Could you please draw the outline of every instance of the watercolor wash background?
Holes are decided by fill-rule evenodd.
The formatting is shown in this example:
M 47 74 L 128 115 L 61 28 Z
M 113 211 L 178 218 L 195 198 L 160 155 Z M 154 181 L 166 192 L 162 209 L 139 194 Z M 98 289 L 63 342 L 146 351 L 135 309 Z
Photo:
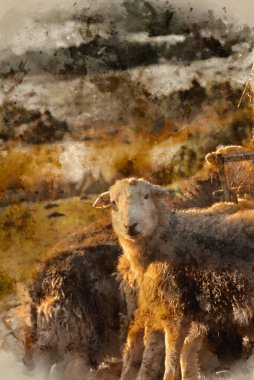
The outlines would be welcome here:
M 190 177 L 202 167 L 205 154 L 220 144 L 245 143 L 251 138 L 252 116 L 248 95 L 243 98 L 241 106 L 237 108 L 244 86 L 250 75 L 253 60 L 254 32 L 250 29 L 254 24 L 252 15 L 254 6 L 250 1 L 215 0 L 211 1 L 154 1 L 147 2 L 123 1 L 69 1 L 1 0 L 0 7 L 0 233 L 0 295 L 2 299 L 14 289 L 27 284 L 34 269 L 38 267 L 54 244 L 86 223 L 95 219 L 91 204 L 95 194 L 106 189 L 117 178 L 123 175 L 145 176 L 156 183 L 168 185 L 179 179 Z M 24 368 L 9 354 L 2 353 L 0 357 L 1 372 L 6 379 L 27 378 Z M 254 370 L 244 376 L 245 368 L 237 367 L 233 379 L 252 380 Z M 55 210 L 46 206 L 51 202 L 59 204 Z M 250 358 L 248 366 L 252 368 L 254 360 Z M 33 375 L 39 380 L 40 373 Z

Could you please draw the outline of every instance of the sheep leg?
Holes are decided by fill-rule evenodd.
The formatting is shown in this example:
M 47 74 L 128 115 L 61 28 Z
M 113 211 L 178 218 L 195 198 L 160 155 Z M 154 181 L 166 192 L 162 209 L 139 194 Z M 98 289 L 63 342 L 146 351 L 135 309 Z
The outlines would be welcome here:
M 26 366 L 28 363 L 28 370 L 34 371 L 40 373 L 41 379 L 48 379 L 48 378 L 52 365 L 54 365 L 57 360 L 57 356 L 55 350 L 53 350 L 48 347 L 43 347 L 43 349 L 41 349 L 37 346 L 33 349 L 32 356 L 32 361 L 31 361 L 27 363 L 26 358 L 23 358 L 23 362 Z
M 180 361 L 180 357 L 185 338 L 187 336 L 190 325 L 190 319 L 182 318 L 177 321 L 169 321 L 164 324 L 165 338 L 165 347 L 166 351 L 164 380 L 182 380 L 181 374 Z
M 86 355 L 81 355 L 74 353 L 71 355 L 73 353 L 68 353 L 68 354 L 64 356 L 64 360 L 65 366 L 63 373 L 61 377 L 62 380 L 80 380 L 82 379 L 91 380 L 92 374 L 90 371 L 91 366 L 89 360 Z
M 88 358 L 78 353 L 74 353 L 68 352 L 63 358 L 60 362 L 54 364 L 51 368 L 47 380 L 92 380 L 92 376 L 95 374 L 90 370 L 91 367 Z
M 121 380 L 132 380 L 136 379 L 137 374 L 141 364 L 144 350 L 144 344 L 143 340 L 144 334 L 144 330 L 138 326 L 138 327 L 134 324 L 130 329 L 128 335 L 123 357 L 123 365 L 121 377 Z
M 181 364 L 182 380 L 198 380 L 199 374 L 199 352 L 201 348 L 203 342 L 204 334 L 193 326 L 190 331 L 184 342 L 181 355 L 181 361 L 180 359 Z
M 145 338 L 145 347 L 141 367 L 137 376 L 137 380 L 156 380 L 162 377 L 164 364 L 163 363 L 165 352 L 164 334 L 162 332 L 153 330 L 148 330 L 150 331 L 146 331 Z

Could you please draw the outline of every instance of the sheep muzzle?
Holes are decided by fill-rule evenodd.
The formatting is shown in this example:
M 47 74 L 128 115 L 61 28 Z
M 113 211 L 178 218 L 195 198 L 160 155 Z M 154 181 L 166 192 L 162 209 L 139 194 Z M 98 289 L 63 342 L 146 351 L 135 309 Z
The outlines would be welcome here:
M 133 237 L 139 234 L 139 233 L 136 229 L 136 228 L 138 224 L 136 223 L 131 224 L 133 225 L 125 225 L 124 223 L 124 226 L 129 236 Z

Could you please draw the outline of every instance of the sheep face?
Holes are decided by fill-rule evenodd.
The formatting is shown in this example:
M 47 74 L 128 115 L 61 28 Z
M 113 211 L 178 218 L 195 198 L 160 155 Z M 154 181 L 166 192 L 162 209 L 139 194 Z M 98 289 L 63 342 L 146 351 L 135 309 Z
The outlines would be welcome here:
M 114 230 L 118 236 L 129 240 L 136 241 L 140 239 L 146 238 L 152 235 L 158 223 L 158 213 L 155 201 L 159 187 L 152 185 L 148 182 L 141 179 L 123 179 L 125 180 L 118 181 L 112 186 L 109 192 L 101 194 L 94 204 L 94 207 L 107 207 L 111 206 L 112 210 L 112 219 Z

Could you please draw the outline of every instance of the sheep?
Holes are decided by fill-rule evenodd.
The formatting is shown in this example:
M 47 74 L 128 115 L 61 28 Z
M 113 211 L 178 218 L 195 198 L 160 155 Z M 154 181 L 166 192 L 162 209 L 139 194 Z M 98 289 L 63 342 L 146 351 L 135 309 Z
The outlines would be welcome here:
M 254 138 L 245 146 L 236 145 L 220 146 L 215 150 L 217 151 L 209 152 L 205 157 L 205 163 L 198 173 L 186 180 L 180 180 L 167 187 L 168 191 L 173 195 L 169 201 L 169 205 L 177 208 L 206 207 L 216 202 L 215 195 L 218 200 L 223 198 L 216 192 L 221 189 L 221 185 L 220 176 L 218 171 L 217 154 L 241 154 L 252 153 L 254 148 Z M 254 165 L 253 161 L 243 160 L 244 161 L 227 162 L 224 167 L 228 185 L 231 188 L 237 189 L 237 195 L 242 196 L 247 195 L 254 197 Z
M 216 201 L 215 197 L 215 193 L 217 200 L 222 199 L 216 192 L 221 189 L 220 177 L 218 171 L 217 154 L 243 154 L 253 152 L 254 143 L 254 139 L 252 139 L 247 146 L 234 145 L 220 146 L 215 151 L 207 153 L 205 157 L 205 163 L 198 173 L 186 180 L 180 180 L 168 187 L 168 190 L 172 192 L 175 191 L 176 196 L 170 203 L 177 208 L 206 207 L 212 204 Z M 227 180 L 229 187 L 237 189 L 237 194 L 240 196 L 247 194 L 253 197 L 254 193 L 253 187 L 254 183 L 254 164 L 252 161 L 242 160 L 244 161 L 227 162 L 224 167 Z
M 211 369 L 219 365 L 218 358 L 211 353 L 212 346 L 216 355 L 220 355 L 220 347 L 223 347 L 224 356 L 230 361 L 243 356 L 243 354 L 248 355 L 249 351 L 248 347 L 242 347 L 242 337 L 234 332 L 229 336 L 225 331 L 213 332 L 209 331 L 208 341 L 204 351 L 204 344 L 201 356 L 198 352 L 204 339 L 204 334 L 200 334 L 195 327 L 185 340 L 182 364 L 184 375 L 185 377 L 198 370 L 198 353 L 199 355 L 200 369 L 204 372 L 210 371 L 209 365 Z M 164 347 L 163 338 L 160 332 L 156 331 L 149 335 L 146 330 L 145 336 L 146 344 L 146 348 L 143 358 L 142 355 L 144 348 L 142 338 L 144 333 L 142 323 L 142 318 L 138 318 L 141 319 L 141 327 L 136 323 L 131 329 L 126 347 L 125 353 L 123 371 L 123 378 L 131 379 L 135 379 L 139 372 L 139 379 L 148 378 L 155 379 L 160 378 L 160 365 L 163 369 L 162 361 L 164 352 Z M 229 212 L 233 213 L 241 209 L 246 209 L 254 207 L 253 201 L 240 198 L 238 204 L 232 203 L 215 204 L 212 208 L 213 211 L 222 213 Z M 131 268 L 130 263 L 124 255 L 119 258 L 118 271 L 124 280 L 128 282 L 134 294 L 137 291 L 134 277 Z M 166 204 L 170 204 L 172 200 L 172 196 L 169 191 L 166 198 Z M 210 362 L 215 364 L 211 367 L 209 362 L 205 361 L 205 356 L 210 357 Z M 129 348 L 133 343 L 136 349 L 131 352 Z M 133 315 L 136 308 L 136 304 L 131 310 Z M 220 358 L 221 362 L 225 362 L 225 358 Z M 186 199 L 182 202 L 186 206 Z M 192 358 L 191 364 L 189 365 L 190 358 Z M 192 199 L 188 197 L 188 202 Z
M 112 232 L 111 224 L 106 220 L 99 224 L 89 225 L 86 230 L 76 234 L 56 247 L 35 276 L 30 286 L 31 308 L 31 325 L 26 338 L 26 354 L 23 361 L 31 368 L 34 364 L 44 366 L 47 373 L 53 364 L 57 363 L 57 371 L 65 373 L 66 378 L 79 379 L 92 374 L 89 370 L 96 367 L 106 356 L 116 356 L 120 359 L 121 340 L 125 338 L 125 329 L 123 325 L 126 314 L 126 303 L 119 290 L 118 280 L 114 274 L 121 249 Z M 126 285 L 122 285 L 127 293 Z
M 196 372 L 200 372 L 206 375 L 213 373 L 216 368 L 224 368 L 235 361 L 249 356 L 251 352 L 252 347 L 247 337 L 243 337 L 235 331 L 226 331 L 222 329 L 219 331 L 205 330 L 199 329 L 194 325 L 185 340 L 181 360 L 181 366 L 183 373 L 183 379 L 189 379 L 191 375 L 195 377 Z M 149 379 L 153 380 L 158 379 L 162 379 L 163 362 L 165 349 L 164 344 L 164 338 L 160 331 L 150 329 L 155 326 L 151 313 L 145 315 L 146 322 L 144 326 L 142 313 L 137 312 L 135 323 L 131 324 L 128 340 L 124 354 L 122 379 Z M 129 260 L 122 254 L 119 259 L 118 268 L 119 276 L 125 282 L 129 282 L 130 288 L 135 296 L 134 300 L 136 300 L 138 288 L 135 283 Z M 222 212 L 234 212 L 240 209 L 246 209 L 245 200 L 240 200 L 238 204 L 223 204 L 221 210 L 217 204 L 213 209 Z M 132 317 L 134 317 L 137 304 L 131 306 Z
M 118 181 L 111 187 L 109 192 L 104 193 L 94 202 L 94 207 L 111 207 L 113 227 L 125 255 L 129 261 L 138 287 L 138 313 L 145 326 L 145 316 L 148 315 L 148 321 L 153 320 L 154 326 L 164 331 L 166 352 L 164 380 L 180 380 L 180 358 L 184 342 L 192 325 L 197 328 L 219 331 L 222 327 L 226 331 L 238 331 L 241 336 L 252 333 L 252 322 L 254 315 L 253 283 L 254 258 L 252 252 L 254 245 L 254 237 L 253 210 L 230 211 L 222 205 L 222 211 L 218 212 L 220 206 L 204 209 L 178 210 L 166 209 L 163 201 L 165 190 L 144 180 L 132 178 Z M 196 374 L 190 378 L 198 378 Z
M 237 188 L 239 194 L 243 194 L 247 192 L 250 195 L 254 196 L 254 164 L 252 161 L 242 160 L 244 161 L 232 162 L 227 162 L 225 166 L 225 172 L 229 188 Z M 211 152 L 206 155 L 205 159 L 209 166 L 212 171 L 218 171 L 217 154 L 225 154 L 223 155 L 231 154 L 242 154 L 249 153 L 253 151 L 253 140 L 247 147 L 235 145 L 223 146 L 217 148 L 215 152 Z
M 31 311 L 32 328 L 27 335 L 27 350 L 25 361 L 31 365 L 31 353 L 35 362 L 49 360 L 51 364 L 55 361 L 60 362 L 64 358 L 73 361 L 79 342 L 75 337 L 81 325 L 75 324 L 76 316 L 73 310 L 75 299 L 70 295 L 73 284 L 69 280 L 78 261 L 82 264 L 78 269 L 80 274 L 90 268 L 90 275 L 84 278 L 79 286 L 89 288 L 92 294 L 98 295 L 96 286 L 104 281 L 111 287 L 111 296 L 112 308 L 118 309 L 121 296 L 117 283 L 110 278 L 110 274 L 116 271 L 116 253 L 120 248 L 114 236 L 109 218 L 94 223 L 89 225 L 79 233 L 73 235 L 63 242 L 58 243 L 54 248 L 51 258 L 46 261 L 35 278 L 30 288 L 30 292 L 32 300 Z M 121 291 L 124 295 L 123 305 L 121 300 L 121 311 L 123 316 L 127 312 L 125 321 L 126 327 L 133 318 L 136 308 L 136 284 L 128 262 L 125 256 L 120 256 L 118 265 L 118 269 L 122 276 L 119 280 L 121 284 Z M 164 344 L 162 334 L 157 331 L 153 334 L 145 333 L 146 347 L 143 355 L 143 335 L 139 333 L 141 349 L 139 355 L 135 356 L 136 372 L 141 365 L 144 373 L 146 365 L 146 358 L 152 351 L 156 352 L 153 357 L 154 363 L 162 363 L 164 355 Z M 99 362 L 102 355 L 103 341 L 96 349 L 96 344 L 84 345 L 82 356 L 88 356 L 84 360 L 86 367 Z M 61 335 L 58 323 L 58 317 L 69 313 L 68 325 L 75 325 L 72 335 L 64 334 L 62 340 L 56 339 L 56 334 Z M 108 263 L 110 269 L 108 276 L 96 265 L 95 255 L 102 261 L 110 257 L 108 253 L 112 249 L 111 259 Z M 148 367 L 147 371 L 153 373 L 153 380 L 160 379 L 160 368 L 156 368 L 152 371 Z M 111 335 L 112 327 L 110 319 L 105 319 L 105 330 Z M 125 332 L 122 327 L 117 333 L 121 335 L 120 342 L 124 339 Z M 84 309 L 91 306 L 86 304 L 88 299 L 84 299 L 80 306 Z M 96 323 L 97 315 L 93 315 L 93 324 L 100 323 L 99 318 Z M 85 318 L 81 323 L 84 329 L 86 326 L 87 320 Z M 103 302 L 99 301 L 98 307 L 104 310 Z M 69 355 L 62 346 L 69 347 L 73 345 L 72 349 L 67 349 Z M 91 364 L 91 357 L 97 357 Z M 55 280 L 50 283 L 49 278 L 53 278 Z M 99 281 L 92 281 L 92 276 Z M 127 305 L 127 311 L 125 309 L 125 301 Z M 172 201 L 172 196 L 167 193 Z M 100 282 L 99 277 L 104 280 Z M 96 342 L 96 331 L 94 337 Z M 52 312 L 57 309 L 57 313 Z

